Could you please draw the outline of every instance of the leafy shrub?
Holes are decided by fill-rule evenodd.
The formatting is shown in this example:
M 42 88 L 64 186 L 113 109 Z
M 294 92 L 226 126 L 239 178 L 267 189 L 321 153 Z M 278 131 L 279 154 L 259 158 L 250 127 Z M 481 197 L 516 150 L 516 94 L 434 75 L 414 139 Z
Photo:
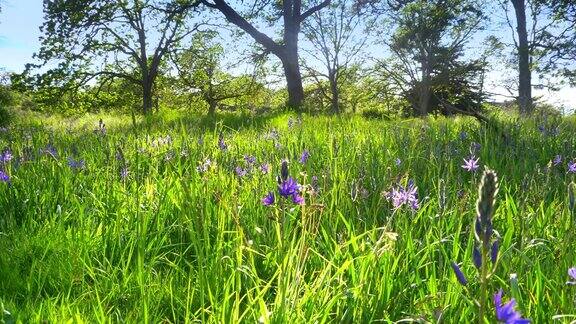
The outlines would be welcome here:
M 367 119 L 378 119 L 389 120 L 391 119 L 388 113 L 378 109 L 372 108 L 367 108 L 369 109 L 364 109 L 362 112 L 362 116 Z

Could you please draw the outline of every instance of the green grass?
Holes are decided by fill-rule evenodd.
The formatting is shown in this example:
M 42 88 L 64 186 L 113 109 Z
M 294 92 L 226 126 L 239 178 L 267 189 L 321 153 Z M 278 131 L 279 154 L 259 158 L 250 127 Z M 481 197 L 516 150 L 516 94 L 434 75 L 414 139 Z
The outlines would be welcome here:
M 109 132 L 104 136 L 93 133 L 100 116 L 89 116 L 76 120 L 20 116 L 8 132 L 0 132 L 0 148 L 10 147 L 15 157 L 6 168 L 11 176 L 11 184 L 0 183 L 0 304 L 12 314 L 3 319 L 18 322 L 226 322 L 264 322 L 281 323 L 426 321 L 467 322 L 476 321 L 478 288 L 471 259 L 475 205 L 481 172 L 472 175 L 461 168 L 462 158 L 469 156 L 471 142 L 480 142 L 480 163 L 498 172 L 500 183 L 494 227 L 501 240 L 501 261 L 488 289 L 490 295 L 503 287 L 507 300 L 514 295 L 523 314 L 537 323 L 550 323 L 555 315 L 569 315 L 558 321 L 576 320 L 576 287 L 566 285 L 568 267 L 576 266 L 575 217 L 569 212 L 567 186 L 575 177 L 565 172 L 567 159 L 576 156 L 575 121 L 562 120 L 558 136 L 541 135 L 535 122 L 499 121 L 507 136 L 488 130 L 469 119 L 367 121 L 357 117 L 304 117 L 302 123 L 288 128 L 288 115 L 249 118 L 226 117 L 222 122 L 168 113 L 152 119 L 132 121 L 131 116 L 103 116 Z M 264 207 L 260 201 L 268 191 L 275 190 L 280 161 L 289 158 L 290 174 L 303 184 L 311 184 L 313 175 L 318 177 L 318 192 L 306 194 L 306 206 Z M 405 207 L 394 212 L 383 193 L 399 182 L 403 183 L 412 178 L 418 187 L 421 207 L 416 213 Z M 272 172 L 264 176 L 257 167 L 243 179 L 236 176 L 233 168 L 244 163 L 244 153 L 272 165 Z M 458 284 L 450 266 L 452 260 L 460 263 L 471 284 L 466 289 Z M 69 156 L 85 160 L 86 169 L 76 172 L 66 164 Z M 124 163 L 115 158 L 119 150 L 125 157 L 130 175 L 123 181 L 119 175 Z M 195 168 L 208 157 L 216 165 L 203 175 Z M 56 158 L 37 152 L 51 143 L 59 152 Z M 546 167 L 556 153 L 566 157 L 561 166 Z M 275 128 L 279 134 L 279 147 L 264 135 Z M 218 150 L 218 133 L 223 132 L 229 150 Z M 154 147 L 153 140 L 169 135 L 172 143 Z M 305 148 L 312 153 L 304 166 L 297 160 Z M 508 276 L 516 272 L 519 286 L 514 293 Z M 490 322 L 494 322 L 493 306 L 490 302 Z M 469 136 L 460 140 L 461 130 Z

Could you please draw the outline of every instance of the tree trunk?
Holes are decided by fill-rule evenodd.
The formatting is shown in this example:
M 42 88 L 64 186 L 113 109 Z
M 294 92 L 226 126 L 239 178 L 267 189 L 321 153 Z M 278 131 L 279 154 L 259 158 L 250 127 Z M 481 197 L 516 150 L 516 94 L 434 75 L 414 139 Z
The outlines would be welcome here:
M 297 111 L 301 111 L 304 98 L 304 93 L 301 74 L 300 70 L 298 50 L 298 36 L 300 29 L 300 22 L 293 18 L 288 12 L 284 12 L 284 22 L 285 26 L 284 33 L 284 48 L 283 55 L 280 56 L 283 66 L 287 83 L 288 97 L 288 106 L 295 109 Z
M 530 53 L 529 48 L 526 21 L 526 6 L 524 0 L 511 0 L 515 10 L 517 24 L 518 44 L 517 50 L 518 54 L 519 83 L 518 94 L 519 111 L 521 115 L 528 115 L 532 113 L 533 109 L 531 86 Z
M 208 115 L 211 117 L 215 116 L 216 112 L 217 104 L 216 100 L 210 99 L 211 100 L 207 100 L 209 105 L 209 108 Z
M 153 83 L 149 78 L 145 78 L 143 81 L 143 106 L 142 110 L 144 114 L 148 114 L 152 113 L 153 103 L 153 90 L 152 92 Z
M 336 114 L 340 114 L 339 103 L 339 91 L 337 85 L 336 75 L 334 73 L 330 73 L 329 78 L 330 87 L 331 95 L 331 109 L 332 113 Z
M 418 116 L 426 116 L 429 112 L 430 108 L 431 86 L 431 78 L 430 57 L 424 49 L 420 49 L 420 53 L 421 57 L 420 60 L 421 78 L 418 89 L 418 102 L 416 114 Z
M 425 116 L 429 113 L 431 92 L 430 89 L 430 75 L 427 74 L 427 72 L 423 72 L 422 79 L 420 83 L 417 108 L 416 115 L 421 116 Z
M 302 79 L 297 58 L 295 58 L 296 63 L 295 64 L 291 58 L 288 62 L 283 61 L 283 66 L 286 79 L 287 83 L 288 96 L 288 100 L 287 105 L 292 108 L 298 111 L 301 111 L 304 98 L 304 92 L 302 83 Z

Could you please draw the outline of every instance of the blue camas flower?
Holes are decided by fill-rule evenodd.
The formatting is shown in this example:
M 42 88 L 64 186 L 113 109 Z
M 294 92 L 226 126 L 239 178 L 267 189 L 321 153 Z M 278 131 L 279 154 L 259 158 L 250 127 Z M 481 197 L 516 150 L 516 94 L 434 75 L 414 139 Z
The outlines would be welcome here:
M 289 176 L 288 166 L 286 161 L 282 161 L 281 174 L 278 178 L 278 194 L 282 197 L 286 199 L 291 199 L 292 203 L 299 205 L 303 205 L 305 201 L 300 191 L 300 186 L 295 179 Z M 275 202 L 275 198 L 272 192 L 269 192 L 267 196 L 262 199 L 262 203 L 267 206 L 271 205 Z
M 567 284 L 572 285 L 576 285 L 576 267 L 571 267 L 573 268 L 568 269 L 568 274 L 571 279 L 571 280 L 567 282 Z
M 13 157 L 12 153 L 9 149 L 5 149 L 0 156 L 0 162 L 5 163 L 7 163 L 11 161 Z
M 389 200 L 391 200 L 394 209 L 398 209 L 404 205 L 408 205 L 414 210 L 419 210 L 419 204 L 417 190 L 413 180 L 409 180 L 407 186 L 405 187 L 400 186 L 394 189 L 386 195 Z
M 256 163 L 256 157 L 254 156 L 248 155 L 244 155 L 244 159 L 247 164 L 250 165 L 254 165 L 252 164 Z
M 290 177 L 286 180 L 281 182 L 278 186 L 278 191 L 281 196 L 285 198 L 287 198 L 297 193 L 299 189 L 299 186 L 297 182 L 291 177 Z
M 305 164 L 309 158 L 310 156 L 310 154 L 308 150 L 304 150 L 301 155 L 300 159 L 300 163 L 303 164 Z
M 557 166 L 562 163 L 562 155 L 556 155 L 553 160 L 552 162 L 554 166 Z
M 6 183 L 10 182 L 10 178 L 9 175 L 4 172 L 5 171 L 0 170 L 0 182 L 6 182 Z
M 475 156 L 471 156 L 468 160 L 464 159 L 464 165 L 461 167 L 470 172 L 475 172 L 479 167 L 479 163 L 478 165 L 479 158 L 475 158 Z
M 503 292 L 501 288 L 494 296 L 494 303 L 495 307 L 496 317 L 499 322 L 510 324 L 517 324 L 530 323 L 531 320 L 522 318 L 521 314 L 516 310 L 515 311 L 516 302 L 513 298 L 505 304 L 502 303 L 502 296 Z
M 261 164 L 260 169 L 261 173 L 264 174 L 268 174 L 270 171 L 270 164 L 266 163 L 262 163 L 264 164 Z
M 85 162 L 83 159 L 75 160 L 74 158 L 70 157 L 69 156 L 67 160 L 68 162 L 68 166 L 73 169 L 76 170 L 81 170 L 85 168 Z
M 218 146 L 220 149 L 221 150 L 227 150 L 228 147 L 224 140 L 224 137 L 222 133 L 219 134 Z
M 455 274 L 458 281 L 461 285 L 466 286 L 468 282 L 465 276 L 458 265 L 455 262 L 451 262 L 451 266 Z
M 568 163 L 568 172 L 571 173 L 576 173 L 576 161 L 573 161 Z
M 238 177 L 242 177 L 246 176 L 247 172 L 246 170 L 239 166 L 238 165 L 235 169 L 235 172 Z
M 265 197 L 261 200 L 263 205 L 268 206 L 269 206 L 273 205 L 275 201 L 275 197 L 274 193 L 270 191 Z
M 302 205 L 306 202 L 305 201 L 303 197 L 303 196 L 298 193 L 294 193 L 291 197 L 292 197 L 292 202 L 297 205 Z

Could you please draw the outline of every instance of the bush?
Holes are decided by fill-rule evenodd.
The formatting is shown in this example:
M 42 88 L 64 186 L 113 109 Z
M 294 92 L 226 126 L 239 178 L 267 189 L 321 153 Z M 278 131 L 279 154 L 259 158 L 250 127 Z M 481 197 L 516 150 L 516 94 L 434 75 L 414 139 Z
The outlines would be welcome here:
M 391 120 L 391 119 L 388 113 L 378 109 L 372 108 L 367 108 L 369 109 L 364 109 L 362 112 L 362 116 L 367 119 L 376 119 Z
M 0 126 L 4 126 L 7 125 L 10 119 L 10 115 L 7 109 L 3 107 L 0 107 Z

